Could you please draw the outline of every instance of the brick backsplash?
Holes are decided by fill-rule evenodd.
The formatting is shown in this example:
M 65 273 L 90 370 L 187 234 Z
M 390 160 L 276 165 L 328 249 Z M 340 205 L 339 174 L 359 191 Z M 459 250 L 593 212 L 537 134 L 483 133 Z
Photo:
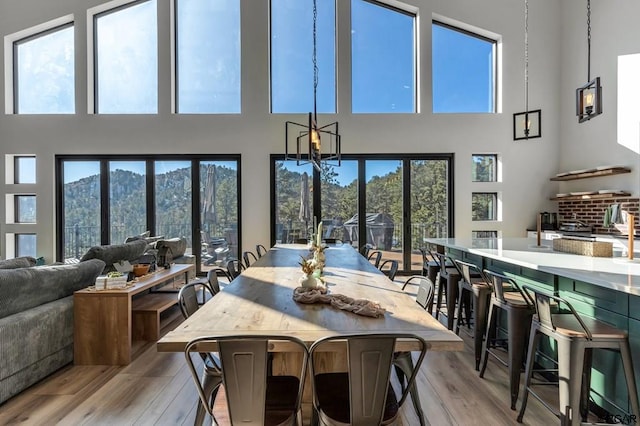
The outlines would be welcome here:
M 558 202 L 558 220 L 560 224 L 565 221 L 578 220 L 592 226 L 594 233 L 598 234 L 621 235 L 627 233 L 624 227 L 617 227 L 604 228 L 603 225 L 605 210 L 610 204 L 619 204 L 622 211 L 626 211 L 634 215 L 636 218 L 635 224 L 636 234 L 640 231 L 640 198 L 632 198 L 627 197 L 623 198 L 598 199 L 594 200 L 588 199 L 583 200 L 561 201 Z

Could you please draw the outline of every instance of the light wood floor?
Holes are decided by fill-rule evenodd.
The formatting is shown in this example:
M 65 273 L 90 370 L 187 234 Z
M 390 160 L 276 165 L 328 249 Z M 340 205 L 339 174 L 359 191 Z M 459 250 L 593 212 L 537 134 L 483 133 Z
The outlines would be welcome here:
M 47 425 L 193 425 L 197 397 L 183 355 L 179 353 L 157 353 L 154 342 L 136 345 L 137 358 L 127 367 L 95 366 L 68 366 L 1 405 L 0 410 L 0 424 Z M 465 337 L 467 345 L 463 352 L 432 352 L 428 353 L 417 380 L 422 405 L 429 425 L 515 425 L 517 413 L 509 408 L 507 369 L 491 360 L 483 380 L 474 369 L 470 340 Z M 534 398 L 530 398 L 524 421 L 524 425 L 544 425 L 559 424 L 558 420 Z M 410 401 L 406 402 L 401 413 L 402 425 L 419 425 Z M 165 332 L 178 324 L 181 320 L 177 308 L 165 328 Z M 226 424 L 224 401 L 220 399 L 218 412 L 223 413 L 217 417 L 221 424 Z M 546 387 L 552 401 L 556 387 Z M 406 278 L 399 277 L 399 283 Z

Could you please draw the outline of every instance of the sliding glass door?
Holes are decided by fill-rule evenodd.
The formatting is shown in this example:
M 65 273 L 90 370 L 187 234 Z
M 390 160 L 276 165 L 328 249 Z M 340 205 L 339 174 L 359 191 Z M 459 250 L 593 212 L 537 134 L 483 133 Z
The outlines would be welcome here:
M 191 255 L 198 266 L 197 271 L 204 272 L 211 267 L 226 265 L 226 260 L 239 257 L 239 224 L 240 184 L 239 177 L 240 159 L 239 155 L 215 156 L 184 156 L 176 157 L 160 155 L 156 156 L 98 156 L 89 158 L 77 156 L 59 156 L 56 160 L 58 215 L 58 261 L 75 262 L 92 246 L 104 244 L 121 244 L 129 237 L 144 234 L 166 238 L 185 238 L 187 243 L 186 255 Z
M 294 242 L 298 236 L 305 238 L 311 230 L 309 223 L 314 223 L 314 218 L 322 220 L 324 227 L 323 237 L 338 239 L 357 248 L 366 244 L 376 250 L 382 251 L 384 259 L 395 259 L 399 265 L 399 270 L 406 273 L 422 271 L 420 248 L 424 247 L 426 238 L 452 236 L 452 154 L 429 155 L 423 154 L 402 155 L 344 155 L 340 167 L 331 162 L 323 163 L 320 171 L 314 170 L 309 164 L 297 165 L 295 161 L 284 161 L 282 156 L 272 155 L 272 242 Z

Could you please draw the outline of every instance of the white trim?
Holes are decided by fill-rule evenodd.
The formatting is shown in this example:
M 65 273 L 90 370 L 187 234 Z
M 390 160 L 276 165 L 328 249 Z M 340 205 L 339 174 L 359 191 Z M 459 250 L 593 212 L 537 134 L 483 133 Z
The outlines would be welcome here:
M 70 23 L 74 23 L 74 14 L 69 14 L 34 26 L 5 36 L 4 39 L 4 47 L 5 101 L 5 114 L 15 114 L 13 107 L 14 103 L 14 78 L 13 71 L 14 67 L 13 44 L 18 41 L 39 33 L 47 31 Z

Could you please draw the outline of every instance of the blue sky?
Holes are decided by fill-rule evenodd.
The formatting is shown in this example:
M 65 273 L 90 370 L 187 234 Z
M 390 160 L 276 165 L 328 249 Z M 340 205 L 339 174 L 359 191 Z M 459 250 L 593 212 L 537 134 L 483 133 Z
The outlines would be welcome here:
M 177 0 L 179 101 L 182 112 L 201 113 L 240 113 L 240 17 L 239 0 Z M 412 16 L 361 0 L 351 0 L 352 100 L 353 112 L 413 113 L 416 109 L 415 96 L 414 20 Z M 157 113 L 157 0 L 150 0 L 98 17 L 98 90 L 99 111 L 107 113 Z M 493 45 L 485 40 L 439 25 L 432 25 L 433 112 L 493 112 L 492 86 Z M 274 112 L 305 113 L 313 109 L 312 24 L 312 0 L 272 0 L 271 53 L 272 108 Z M 56 87 L 75 80 L 72 72 L 69 76 L 60 72 L 61 67 L 73 69 L 73 45 L 70 28 L 21 44 L 29 60 L 22 59 L 20 73 L 46 80 L 50 78 Z M 318 113 L 329 114 L 336 112 L 335 0 L 317 0 L 318 88 Z M 73 90 L 48 91 L 59 99 L 60 113 L 72 109 Z M 340 171 L 340 182 L 345 185 L 356 177 L 355 166 Z M 373 166 L 375 175 L 396 169 L 387 165 Z M 68 176 L 86 176 L 90 169 L 76 172 L 68 171 Z

